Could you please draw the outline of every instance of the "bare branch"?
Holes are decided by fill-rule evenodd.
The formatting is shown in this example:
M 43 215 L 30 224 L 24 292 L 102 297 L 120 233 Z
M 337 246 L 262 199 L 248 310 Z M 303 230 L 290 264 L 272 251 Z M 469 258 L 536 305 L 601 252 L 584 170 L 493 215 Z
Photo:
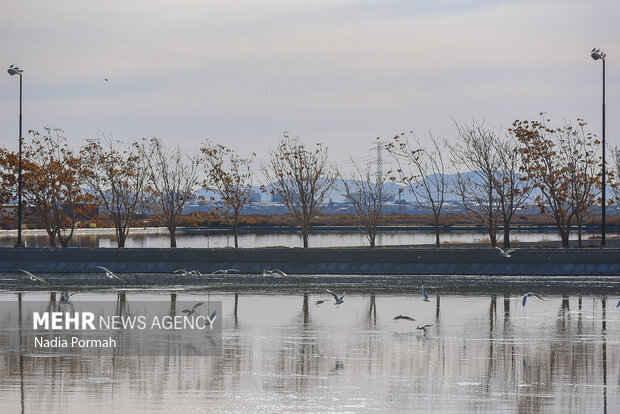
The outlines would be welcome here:
M 308 148 L 297 138 L 290 138 L 288 133 L 284 133 L 284 137 L 271 153 L 269 161 L 261 166 L 265 177 L 270 184 L 273 192 L 280 196 L 292 217 L 299 223 L 302 234 L 304 247 L 308 247 L 309 226 L 315 215 L 321 211 L 323 202 L 331 189 L 335 180 L 335 174 L 332 174 L 327 159 L 327 149 L 319 142 L 314 149 Z

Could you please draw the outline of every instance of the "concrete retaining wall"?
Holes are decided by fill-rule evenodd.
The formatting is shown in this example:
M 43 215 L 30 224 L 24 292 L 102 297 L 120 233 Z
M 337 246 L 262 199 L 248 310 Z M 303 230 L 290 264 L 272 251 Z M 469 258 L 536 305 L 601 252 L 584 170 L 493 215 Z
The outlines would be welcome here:
M 81 248 L 51 249 L 34 248 L 14 249 L 0 249 L 0 272 L 12 272 L 21 269 L 45 273 L 83 273 L 100 272 L 95 266 L 105 266 L 116 272 L 131 273 L 169 273 L 179 268 L 198 269 L 205 274 L 220 269 L 234 268 L 244 273 L 260 273 L 265 269 L 279 268 L 290 274 L 333 274 L 356 275 L 383 274 L 406 275 L 587 275 L 620 276 L 620 249 L 521 249 L 513 252 L 511 258 L 503 258 L 497 250 L 488 248 L 458 248 L 448 247 L 440 249 L 396 248 L 315 248 L 309 249 L 289 248 L 233 249 L 100 249 Z

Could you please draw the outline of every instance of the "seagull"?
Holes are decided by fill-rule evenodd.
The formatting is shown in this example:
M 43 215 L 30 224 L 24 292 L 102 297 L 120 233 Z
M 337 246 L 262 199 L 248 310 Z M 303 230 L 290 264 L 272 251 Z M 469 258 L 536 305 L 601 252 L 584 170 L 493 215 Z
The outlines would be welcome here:
M 17 269 L 23 272 L 27 275 L 28 275 L 30 280 L 37 282 L 41 282 L 47 285 L 49 285 L 49 283 L 42 278 L 37 276 L 26 270 L 21 269 Z
M 210 274 L 225 274 L 240 273 L 240 271 L 236 269 L 221 269 L 213 272 Z
M 174 271 L 174 274 L 180 274 L 184 276 L 195 275 L 202 275 L 202 273 L 200 271 L 196 270 L 187 271 L 187 269 L 183 269 L 178 269 Z
M 124 279 L 123 279 L 118 275 L 111 271 L 107 268 L 102 266 L 95 266 L 100 269 L 101 269 L 106 272 L 106 276 L 111 279 L 116 279 L 122 282 L 122 283 L 126 283 Z
M 410 321 L 413 321 L 417 320 L 408 316 L 402 315 L 398 315 L 394 317 L 393 320 L 398 320 L 402 319 Z
M 281 270 L 279 269 L 275 269 L 271 270 L 264 270 L 263 272 L 263 276 L 287 276 L 287 274 Z
M 535 297 L 541 300 L 544 300 L 544 298 L 536 293 L 528 292 L 523 297 L 522 306 L 524 307 L 526 304 L 527 299 L 530 295 L 531 296 Z
M 495 246 L 496 249 L 498 249 L 501 255 L 506 258 L 510 258 L 511 256 L 511 252 L 515 251 L 515 249 L 508 249 L 505 251 L 501 248 L 499 246 Z
M 321 304 L 325 303 L 325 300 L 316 300 L 315 302 L 315 306 L 316 304 L 317 306 Z
M 69 298 L 77 292 L 73 292 L 75 293 L 68 294 L 65 296 L 62 292 L 60 298 L 60 303 L 63 304 L 72 304 L 72 303 Z
M 191 310 L 187 310 L 189 309 L 182 310 L 183 313 L 187 313 L 187 316 L 190 316 L 195 313 L 198 314 L 196 310 L 196 308 L 204 304 L 206 302 L 199 302 L 195 304 Z
M 426 302 L 431 302 L 431 301 L 428 296 L 423 286 L 422 287 L 422 293 L 424 297 L 423 301 L 424 300 Z
M 328 293 L 329 293 L 334 297 L 335 301 L 335 305 L 338 305 L 343 303 L 343 299 L 345 295 L 344 291 L 340 299 L 335 293 L 328 289 L 326 289 Z
M 616 308 L 620 307 L 620 300 L 619 300 L 616 306 Z
M 214 310 L 212 314 L 210 315 L 208 319 L 213 323 L 214 322 L 217 315 L 217 312 Z
M 428 328 L 432 326 L 432 324 L 427 324 L 425 325 L 424 325 L 416 327 L 416 331 L 423 331 L 424 334 L 426 334 L 427 327 Z

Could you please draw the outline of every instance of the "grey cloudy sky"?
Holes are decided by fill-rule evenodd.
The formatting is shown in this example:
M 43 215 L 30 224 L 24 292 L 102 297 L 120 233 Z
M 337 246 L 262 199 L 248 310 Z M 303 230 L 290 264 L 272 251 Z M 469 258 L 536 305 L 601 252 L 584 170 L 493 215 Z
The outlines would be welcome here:
M 608 52 L 607 83 L 607 137 L 612 145 L 618 145 L 620 73 L 620 8 L 616 0 L 587 1 L 365 0 L 139 1 L 23 0 L 4 2 L 0 12 L 1 65 L 19 64 L 24 70 L 24 130 L 46 126 L 63 128 L 74 146 L 102 131 L 124 140 L 157 135 L 167 142 L 196 148 L 206 137 L 224 143 L 243 153 L 257 152 L 262 158 L 286 130 L 308 142 L 326 142 L 333 161 L 366 155 L 375 137 L 389 138 L 398 132 L 412 130 L 422 137 L 429 131 L 450 139 L 454 136 L 453 120 L 485 119 L 488 126 L 509 126 L 514 119 L 533 119 L 543 110 L 555 121 L 584 117 L 594 133 L 601 134 L 601 64 L 588 56 L 594 45 Z M 5 73 L 0 79 L 0 145 L 13 149 L 17 148 L 18 80 Z

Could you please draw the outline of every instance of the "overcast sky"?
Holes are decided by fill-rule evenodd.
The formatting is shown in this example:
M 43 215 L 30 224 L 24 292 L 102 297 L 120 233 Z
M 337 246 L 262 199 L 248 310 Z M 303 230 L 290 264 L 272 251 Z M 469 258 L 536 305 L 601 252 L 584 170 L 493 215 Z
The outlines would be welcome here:
M 453 121 L 486 120 L 487 126 L 507 127 L 516 119 L 534 119 L 543 110 L 557 123 L 584 117 L 592 131 L 600 136 L 602 64 L 588 57 L 594 45 L 607 52 L 607 138 L 611 145 L 619 145 L 620 39 L 620 9 L 617 0 L 588 1 L 362 0 L 146 1 L 22 0 L 4 2 L 0 14 L 0 50 L 4 76 L 0 76 L 0 145 L 17 150 L 19 81 L 5 72 L 11 63 L 24 69 L 24 131 L 45 126 L 63 128 L 74 147 L 102 131 L 124 140 L 158 135 L 166 142 L 194 149 L 207 137 L 230 146 L 244 155 L 254 151 L 262 158 L 286 130 L 308 143 L 324 141 L 334 161 L 367 155 L 375 137 L 391 138 L 396 132 L 413 130 L 422 137 L 430 132 L 453 140 Z

